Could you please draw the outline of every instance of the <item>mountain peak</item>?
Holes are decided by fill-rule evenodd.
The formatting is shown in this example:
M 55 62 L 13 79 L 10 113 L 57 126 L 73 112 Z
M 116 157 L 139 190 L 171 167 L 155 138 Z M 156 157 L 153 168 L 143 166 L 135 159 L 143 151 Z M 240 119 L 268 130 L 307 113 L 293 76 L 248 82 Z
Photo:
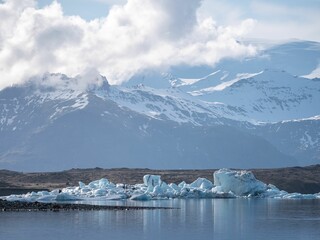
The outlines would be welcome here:
M 110 86 L 105 76 L 103 76 L 99 73 L 90 71 L 83 74 L 78 75 L 75 77 L 70 77 L 64 74 L 60 73 L 51 73 L 47 72 L 42 75 L 35 76 L 31 78 L 25 83 L 21 85 L 16 85 L 18 86 L 27 87 L 35 89 L 42 91 L 57 91 L 55 90 L 63 91 L 70 90 L 84 92 L 102 89 L 103 90 L 108 90 Z

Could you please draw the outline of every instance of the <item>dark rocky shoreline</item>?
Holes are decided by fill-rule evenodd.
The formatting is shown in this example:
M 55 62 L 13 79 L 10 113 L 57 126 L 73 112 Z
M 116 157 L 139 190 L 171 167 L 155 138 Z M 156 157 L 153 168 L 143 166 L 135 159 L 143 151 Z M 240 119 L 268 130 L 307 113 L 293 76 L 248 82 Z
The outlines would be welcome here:
M 162 207 L 155 207 L 133 206 L 107 206 L 93 205 L 85 204 L 53 203 L 31 202 L 9 201 L 0 199 L 0 212 L 23 212 L 28 211 L 26 212 L 45 211 L 57 212 L 60 211 L 90 211 L 113 210 L 147 210 L 168 209 L 172 209 L 174 208 Z

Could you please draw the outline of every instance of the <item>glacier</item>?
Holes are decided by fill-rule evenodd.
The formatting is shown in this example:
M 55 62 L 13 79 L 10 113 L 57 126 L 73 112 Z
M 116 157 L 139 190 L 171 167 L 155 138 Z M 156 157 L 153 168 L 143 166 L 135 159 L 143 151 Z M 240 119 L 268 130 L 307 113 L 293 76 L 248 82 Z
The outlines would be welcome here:
M 189 184 L 183 181 L 179 184 L 172 183 L 168 184 L 161 180 L 161 176 L 155 175 L 144 175 L 142 184 L 129 185 L 121 183 L 115 184 L 104 178 L 93 181 L 86 185 L 85 183 L 79 181 L 79 186 L 67 187 L 60 190 L 32 192 L 26 194 L 1 197 L 1 199 L 12 201 L 23 201 L 32 202 L 36 201 L 43 202 L 101 200 L 124 200 L 128 199 L 138 201 L 159 200 L 166 199 L 181 198 L 185 199 L 190 198 L 264 198 L 287 199 L 320 199 L 320 193 L 312 194 L 290 193 L 279 189 L 274 185 L 264 183 L 256 179 L 254 175 L 251 171 L 243 170 L 239 171 L 227 169 L 220 169 L 213 173 L 214 183 L 205 178 L 200 178 Z

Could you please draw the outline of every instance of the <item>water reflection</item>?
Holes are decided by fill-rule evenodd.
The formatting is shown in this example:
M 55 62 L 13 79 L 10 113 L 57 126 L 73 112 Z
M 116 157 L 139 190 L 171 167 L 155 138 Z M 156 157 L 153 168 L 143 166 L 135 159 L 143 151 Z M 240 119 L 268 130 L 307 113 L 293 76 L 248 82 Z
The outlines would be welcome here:
M 104 211 L 43 213 L 39 212 L 27 213 L 0 213 L 0 239 L 89 239 L 182 239 L 290 239 L 317 239 L 320 233 L 320 200 L 286 200 L 264 199 L 197 199 L 183 200 L 175 199 L 170 200 L 142 202 L 126 201 L 111 201 L 105 202 L 101 201 L 97 203 L 106 205 L 167 206 L 180 208 L 167 210 L 150 210 Z

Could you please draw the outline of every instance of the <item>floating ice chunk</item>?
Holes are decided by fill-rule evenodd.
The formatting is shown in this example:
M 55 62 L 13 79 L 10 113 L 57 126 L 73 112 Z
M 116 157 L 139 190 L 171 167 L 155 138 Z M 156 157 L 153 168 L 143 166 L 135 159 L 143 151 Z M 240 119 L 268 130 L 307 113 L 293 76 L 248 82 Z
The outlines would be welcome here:
M 163 196 L 164 194 L 164 190 L 161 186 L 157 185 L 158 186 L 155 186 L 153 191 L 152 194 L 152 195 L 157 196 Z
M 161 177 L 158 175 L 145 175 L 143 178 L 144 185 L 148 187 L 150 186 L 154 187 L 161 184 L 162 180 L 161 182 Z
M 115 194 L 113 195 L 109 195 L 104 199 L 109 200 L 118 200 L 127 199 L 128 197 L 127 195 L 123 194 Z
M 83 182 L 79 181 L 79 188 L 85 188 L 86 186 Z
M 99 180 L 95 180 L 97 181 L 90 182 L 88 185 L 89 188 L 94 189 L 98 188 L 99 182 Z
M 187 185 L 185 181 L 182 181 L 181 184 L 180 182 L 178 186 L 181 188 L 185 187 Z
M 37 197 L 37 201 L 42 202 L 51 202 L 56 200 L 56 196 L 54 195 L 45 195 L 47 196 L 42 196 L 38 198 Z
M 58 192 L 61 190 L 57 189 L 55 189 L 51 191 L 50 194 L 56 195 L 60 193 Z
M 93 195 L 96 196 L 105 196 L 107 193 L 108 192 L 104 189 L 97 189 L 93 191 Z
M 268 184 L 267 189 L 264 193 L 260 194 L 261 197 L 271 198 L 280 197 L 282 198 L 284 195 L 289 194 L 286 191 L 280 190 L 275 186 L 271 184 Z
M 112 188 L 116 187 L 116 185 L 108 181 L 110 180 L 103 178 L 102 179 L 93 181 L 88 184 L 87 186 L 79 182 L 79 184 L 80 188 L 84 188 L 97 189 L 101 189 Z
M 139 194 L 131 196 L 130 200 L 131 198 L 131 200 L 142 201 L 146 201 L 151 200 L 151 196 L 145 193 L 141 194 Z
M 98 187 L 101 188 L 106 188 L 110 183 L 107 179 L 103 178 L 99 180 Z
M 67 193 L 62 193 L 58 194 L 55 198 L 56 201 L 70 201 L 81 200 L 81 198 L 76 196 L 71 195 Z
M 191 183 L 190 186 L 190 187 L 195 188 L 208 189 L 212 189 L 213 185 L 211 181 L 210 181 L 205 178 L 198 178 L 198 179 Z
M 172 188 L 168 186 L 168 184 L 161 180 L 161 177 L 157 175 L 145 175 L 143 178 L 144 181 L 144 185 L 148 187 L 147 188 L 145 192 L 151 194 L 152 196 L 157 198 L 162 197 L 171 197 L 173 194 L 173 190 Z M 141 190 L 143 189 L 142 187 Z
M 91 189 L 86 186 L 87 187 L 82 188 L 80 191 L 81 194 L 85 194 L 91 191 Z
M 11 194 L 13 195 L 2 197 L 0 198 L 3 199 L 4 199 L 8 201 L 22 201 L 24 200 L 22 196 L 23 195 L 17 195 Z
M 47 191 L 40 191 L 36 194 L 43 196 L 46 196 L 51 194 Z
M 235 171 L 227 169 L 220 169 L 214 173 L 214 185 L 219 186 L 221 192 L 227 192 L 231 191 L 235 194 L 239 196 L 257 195 L 257 194 L 265 192 L 267 189 L 267 185 L 264 183 L 256 179 L 251 171 Z
M 37 197 L 38 195 L 36 192 L 32 191 L 31 193 L 27 193 L 28 196 L 33 197 Z
M 170 183 L 169 186 L 170 188 L 176 191 L 180 191 L 181 189 L 179 186 L 174 183 Z
M 316 194 L 309 194 L 293 193 L 289 193 L 285 195 L 281 198 L 290 199 L 316 199 Z
M 107 184 L 107 188 L 113 189 L 111 188 L 116 188 L 116 184 L 115 184 L 111 182 L 109 182 L 108 186 Z
M 234 193 L 230 191 L 231 192 L 220 192 L 216 190 L 218 189 L 214 188 L 212 190 L 212 198 L 235 198 L 237 197 Z

